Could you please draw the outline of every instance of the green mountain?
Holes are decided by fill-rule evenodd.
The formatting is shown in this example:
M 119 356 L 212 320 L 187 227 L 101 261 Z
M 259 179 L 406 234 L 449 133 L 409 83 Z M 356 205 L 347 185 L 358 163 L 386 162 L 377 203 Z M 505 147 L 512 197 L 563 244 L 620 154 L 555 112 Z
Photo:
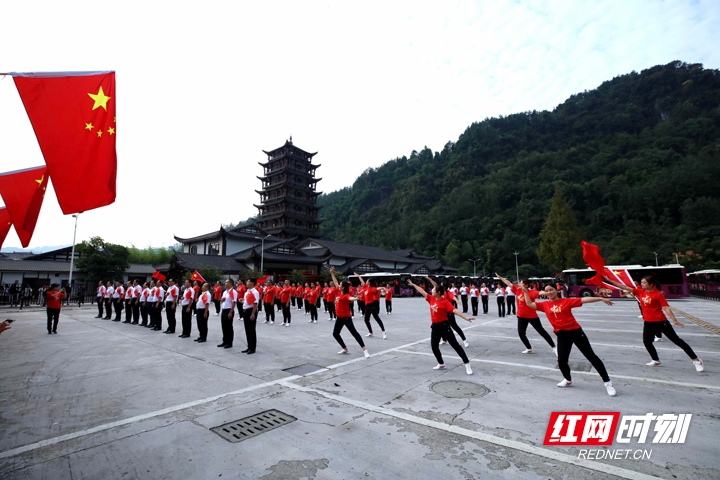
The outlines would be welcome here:
M 588 242 L 599 244 L 608 264 L 654 264 L 656 251 L 660 263 L 674 263 L 674 252 L 686 255 L 679 260 L 689 269 L 720 265 L 720 71 L 678 61 L 617 77 L 593 90 L 575 94 L 552 111 L 524 112 L 471 124 L 455 142 L 448 142 L 440 153 L 426 148 L 365 171 L 350 187 L 320 196 L 322 233 L 328 239 L 374 245 L 390 249 L 413 248 L 471 272 L 472 265 L 467 259 L 480 259 L 478 269 L 514 271 L 513 251 L 517 251 L 525 274 L 555 273 L 541 266 L 536 253 L 556 184 L 560 188 Z

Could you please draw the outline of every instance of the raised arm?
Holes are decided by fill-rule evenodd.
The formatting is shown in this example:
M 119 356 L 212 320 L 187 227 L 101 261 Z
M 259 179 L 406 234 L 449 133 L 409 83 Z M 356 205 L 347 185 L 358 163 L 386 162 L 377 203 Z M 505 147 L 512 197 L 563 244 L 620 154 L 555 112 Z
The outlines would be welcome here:
M 339 284 L 334 274 L 334 270 L 335 268 L 333 265 L 330 269 L 331 276 L 335 287 L 339 289 Z
M 508 286 L 511 287 L 513 286 L 513 283 L 506 279 L 500 276 L 496 273 L 495 274 L 497 278 L 498 278 L 504 283 Z
M 428 276 L 426 275 L 424 278 L 428 280 L 432 285 L 433 287 L 437 287 L 438 286 L 437 283 Z
M 413 283 L 412 282 L 409 278 L 407 281 L 408 284 L 414 288 L 425 298 L 427 298 L 427 294 L 424 289 L 421 288 Z
M 365 285 L 365 282 L 360 275 L 355 272 L 354 273 L 358 278 L 363 286 Z
M 593 303 L 602 301 L 603 302 L 608 305 L 612 306 L 614 303 L 611 301 L 607 299 L 600 297 L 582 297 L 581 300 L 582 304 Z
M 613 281 L 606 277 L 603 277 L 604 281 L 615 286 L 620 289 L 621 289 L 627 292 L 632 292 L 633 289 L 629 287 L 626 285 Z

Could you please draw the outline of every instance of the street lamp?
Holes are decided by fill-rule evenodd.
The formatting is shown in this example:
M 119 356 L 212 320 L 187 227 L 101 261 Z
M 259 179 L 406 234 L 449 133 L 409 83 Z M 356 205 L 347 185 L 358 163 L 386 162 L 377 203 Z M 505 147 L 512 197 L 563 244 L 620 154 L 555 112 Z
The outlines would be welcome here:
M 268 235 L 263 238 L 256 236 L 255 237 L 256 239 L 260 239 L 261 241 L 261 266 L 260 270 L 262 274 L 264 271 L 264 240 L 271 236 L 269 233 Z
M 657 259 L 658 253 L 656 252 L 654 252 L 656 263 L 656 267 L 660 266 L 658 264 L 658 257 Z
M 472 260 L 474 259 L 469 259 L 467 260 L 473 262 L 473 265 L 474 277 L 478 276 L 476 274 L 476 262 L 481 260 L 482 259 L 478 259 Z
M 514 256 L 515 255 L 516 267 L 516 271 L 517 281 L 519 285 L 519 275 L 518 258 L 519 252 L 513 252 Z
M 73 288 L 72 285 L 72 280 L 74 261 L 74 255 L 76 239 L 77 223 L 79 215 L 84 212 L 80 212 L 71 216 L 75 219 L 75 225 L 74 230 L 72 250 L 71 257 L 71 261 L 69 277 L 69 284 L 70 292 L 68 296 L 68 301 L 69 303 Z

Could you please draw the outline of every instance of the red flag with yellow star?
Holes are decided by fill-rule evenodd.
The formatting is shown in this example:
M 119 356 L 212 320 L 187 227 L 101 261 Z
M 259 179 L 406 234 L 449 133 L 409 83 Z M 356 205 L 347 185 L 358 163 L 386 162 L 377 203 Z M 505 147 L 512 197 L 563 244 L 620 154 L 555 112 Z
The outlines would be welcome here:
M 116 150 L 115 72 L 79 72 L 23 73 L 12 72 L 12 76 L 33 127 L 56 191 L 58 201 L 64 214 L 77 213 L 108 205 L 115 201 L 117 161 Z
M 0 174 L 0 192 L 14 227 L 23 247 L 28 247 L 34 231 L 44 197 L 48 181 L 48 169 L 45 165 L 44 166 Z
M 12 224 L 9 214 L 6 207 L 0 207 L 0 248 L 1 248 L 7 235 L 8 234 Z

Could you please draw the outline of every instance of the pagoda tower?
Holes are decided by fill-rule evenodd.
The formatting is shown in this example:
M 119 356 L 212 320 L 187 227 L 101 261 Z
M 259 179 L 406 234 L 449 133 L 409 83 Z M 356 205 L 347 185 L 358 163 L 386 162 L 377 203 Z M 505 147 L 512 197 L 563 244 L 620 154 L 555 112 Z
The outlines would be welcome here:
M 283 238 L 299 237 L 302 239 L 310 237 L 319 237 L 319 225 L 318 214 L 317 197 L 323 192 L 316 192 L 316 187 L 321 178 L 315 178 L 316 170 L 320 165 L 312 165 L 312 159 L 317 153 L 309 153 L 293 145 L 291 138 L 281 147 L 271 151 L 263 151 L 268 157 L 267 163 L 257 162 L 264 168 L 264 176 L 258 177 L 262 182 L 262 190 L 256 192 L 261 196 L 261 205 L 253 205 L 259 209 L 259 219 L 256 223 L 258 227 L 270 234 Z

